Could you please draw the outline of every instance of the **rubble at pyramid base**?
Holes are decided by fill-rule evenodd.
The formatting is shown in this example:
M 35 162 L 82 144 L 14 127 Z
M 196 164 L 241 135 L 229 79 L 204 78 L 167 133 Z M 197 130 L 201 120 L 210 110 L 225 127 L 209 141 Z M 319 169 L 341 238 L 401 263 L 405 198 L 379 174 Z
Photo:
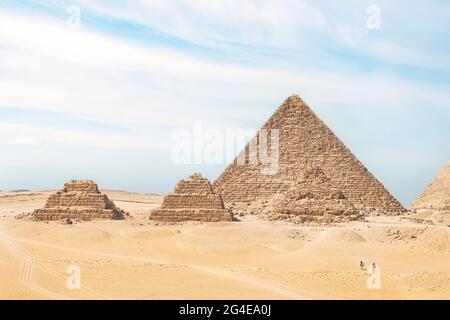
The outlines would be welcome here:
M 315 201 L 310 201 L 300 208 L 292 207 L 291 208 L 278 206 L 266 200 L 259 200 L 252 202 L 236 202 L 231 205 L 230 209 L 236 217 L 241 217 L 253 215 L 265 220 L 274 221 L 283 221 L 295 223 L 303 223 L 307 222 L 320 224 L 333 223 L 343 223 L 353 221 L 359 221 L 364 220 L 365 215 L 361 213 L 361 211 L 355 208 L 349 210 L 346 204 L 342 204 L 342 209 L 336 208 L 336 204 L 331 208 L 327 208 L 325 204 L 323 205 Z
M 433 216 L 450 216 L 450 205 L 449 207 L 445 207 L 437 206 L 436 207 L 432 206 L 427 206 L 429 207 L 412 207 L 409 211 L 410 214 L 424 217 Z M 442 219 L 437 219 L 438 222 L 442 222 Z M 450 223 L 449 226 L 450 228 Z
M 330 214 L 324 213 L 326 214 L 320 213 L 322 214 L 314 215 L 309 214 L 301 215 L 288 215 L 272 214 L 267 216 L 267 220 L 272 221 L 282 221 L 289 222 L 297 224 L 302 224 L 306 223 L 323 225 L 335 223 L 345 223 L 353 221 L 358 221 L 362 219 L 361 215 L 338 215 Z
M 337 201 L 331 204 L 326 201 L 321 201 L 306 199 L 300 204 L 294 203 L 292 205 L 282 206 L 275 208 L 274 213 L 282 215 L 295 215 L 299 216 L 303 215 L 308 216 L 320 216 L 324 215 L 347 216 L 354 216 L 354 217 L 358 216 L 358 210 L 352 206 L 348 206 L 348 202 L 344 201 Z
M 274 208 L 273 213 L 274 216 L 278 216 L 280 220 L 287 218 L 296 217 L 297 220 L 304 221 L 327 221 L 329 220 L 334 222 L 341 221 L 348 221 L 361 220 L 363 216 L 361 214 L 347 199 L 320 199 L 306 198 L 308 199 L 293 200 L 289 199 L 282 202 Z

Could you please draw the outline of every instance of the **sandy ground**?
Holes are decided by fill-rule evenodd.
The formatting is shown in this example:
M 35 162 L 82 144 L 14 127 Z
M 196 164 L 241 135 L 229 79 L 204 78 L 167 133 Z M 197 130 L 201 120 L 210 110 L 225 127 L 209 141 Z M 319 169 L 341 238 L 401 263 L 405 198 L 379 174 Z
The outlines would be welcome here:
M 278 222 L 267 222 L 254 216 L 243 217 L 240 222 L 211 224 L 191 223 L 168 225 L 148 221 L 148 211 L 162 203 L 162 197 L 146 194 L 134 194 L 121 191 L 103 190 L 120 207 L 130 212 L 131 218 L 124 221 L 104 221 L 82 222 L 69 226 L 57 222 L 45 223 L 13 218 L 18 214 L 42 207 L 50 191 L 16 192 L 0 192 L 0 299 L 450 299 L 450 230 L 448 218 L 422 212 L 414 217 L 370 217 L 368 221 L 332 226 L 304 226 Z M 367 282 L 370 275 L 358 266 L 361 259 L 369 266 L 375 261 L 380 269 L 381 289 L 369 289 Z M 72 276 L 67 271 L 74 266 L 80 270 L 81 289 L 69 289 L 66 282 Z

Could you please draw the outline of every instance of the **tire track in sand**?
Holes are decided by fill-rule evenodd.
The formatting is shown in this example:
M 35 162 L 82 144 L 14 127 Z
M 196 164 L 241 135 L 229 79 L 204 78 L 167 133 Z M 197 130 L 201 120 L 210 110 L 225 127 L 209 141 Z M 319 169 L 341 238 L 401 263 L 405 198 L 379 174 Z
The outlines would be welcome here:
M 124 255 L 84 250 L 75 249 L 67 247 L 46 243 L 20 238 L 10 238 L 15 241 L 49 248 L 57 250 L 75 252 L 81 254 L 99 256 L 109 258 L 127 260 L 150 263 L 157 265 L 162 265 L 187 267 L 198 271 L 211 274 L 219 277 L 226 278 L 251 285 L 286 297 L 290 299 L 305 300 L 309 298 L 296 292 L 281 288 L 265 282 L 258 278 L 249 276 L 236 272 L 229 271 L 224 269 L 201 266 L 189 264 L 179 264 L 160 260 Z
M 60 300 L 70 300 L 71 298 L 48 290 L 40 286 L 33 281 L 33 270 L 35 269 L 35 265 L 31 257 L 21 250 L 16 246 L 14 244 L 9 237 L 5 236 L 0 232 L 0 243 L 18 260 L 22 263 L 22 268 L 19 280 L 28 288 L 32 291 L 39 294 L 51 299 Z M 83 293 L 87 297 L 98 299 L 105 299 L 93 291 L 89 289 L 83 287 L 78 291 Z M 44 268 L 40 268 L 45 272 L 52 273 Z
M 13 244 L 11 240 L 0 234 L 0 243 L 10 251 L 12 255 L 22 263 L 22 270 L 20 276 L 20 281 L 27 287 L 32 291 L 39 294 L 52 299 L 61 300 L 67 300 L 68 298 L 48 290 L 40 286 L 33 281 L 33 262 L 31 258 Z

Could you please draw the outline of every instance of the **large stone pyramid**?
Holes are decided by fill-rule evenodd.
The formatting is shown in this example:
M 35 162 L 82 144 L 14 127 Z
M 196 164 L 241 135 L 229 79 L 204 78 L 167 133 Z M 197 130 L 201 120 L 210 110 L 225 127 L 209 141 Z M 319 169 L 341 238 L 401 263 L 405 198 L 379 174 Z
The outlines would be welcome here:
M 450 211 L 450 160 L 433 180 L 418 197 L 413 203 L 412 208 L 417 209 L 427 209 L 446 210 Z
M 225 209 L 221 196 L 213 191 L 213 187 L 207 179 L 203 178 L 201 174 L 196 173 L 185 179 L 180 181 L 176 186 L 173 192 L 165 196 L 161 207 L 151 212 L 149 219 L 167 222 L 196 221 L 212 222 L 227 221 L 233 221 L 233 215 L 230 211 Z
M 97 185 L 92 180 L 73 180 L 64 185 L 63 190 L 49 196 L 44 208 L 35 210 L 33 214 L 34 219 L 39 220 L 53 220 L 76 219 L 82 220 L 103 219 L 122 219 L 124 212 L 116 207 L 112 201 L 105 195 L 100 192 Z
M 306 221 L 329 222 L 338 222 L 356 220 L 360 217 L 359 212 L 345 196 L 319 168 L 313 168 L 311 169 L 306 169 L 302 177 L 296 181 L 293 185 L 287 192 L 284 197 L 274 208 L 274 216 L 281 218 L 285 217 L 294 218 L 302 222 Z
M 226 206 L 231 206 L 236 203 L 251 202 L 258 200 L 269 200 L 276 195 L 285 193 L 294 185 L 296 177 L 300 177 L 305 168 L 317 167 L 321 169 L 330 180 L 341 189 L 347 199 L 359 209 L 382 209 L 386 211 L 404 210 L 402 206 L 366 168 L 320 119 L 313 112 L 297 95 L 288 98 L 261 128 L 270 133 L 271 129 L 278 129 L 279 135 L 279 164 L 278 171 L 272 175 L 261 172 L 265 165 L 258 163 L 249 163 L 249 145 L 247 145 L 234 161 L 230 164 L 214 183 L 215 190 L 221 194 Z M 247 163 L 244 165 L 236 160 L 245 158 Z M 269 140 L 268 145 L 270 150 L 271 143 Z M 259 147 L 259 138 L 256 143 Z

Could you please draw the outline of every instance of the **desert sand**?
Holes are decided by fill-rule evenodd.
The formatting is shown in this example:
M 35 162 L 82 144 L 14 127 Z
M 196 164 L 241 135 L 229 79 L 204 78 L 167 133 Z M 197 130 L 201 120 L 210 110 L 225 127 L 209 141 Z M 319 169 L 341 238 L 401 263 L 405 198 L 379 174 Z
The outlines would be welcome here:
M 0 299 L 450 299 L 450 220 L 447 215 L 437 215 L 431 212 L 406 213 L 401 216 L 371 215 L 364 221 L 352 221 L 344 224 L 318 225 L 295 224 L 284 221 L 267 221 L 262 217 L 251 215 L 239 217 L 240 221 L 212 223 L 192 222 L 166 224 L 148 220 L 149 212 L 161 204 L 162 197 L 149 194 L 138 194 L 112 190 L 102 190 L 120 207 L 131 214 L 124 220 L 98 220 L 65 225 L 58 221 L 40 222 L 15 218 L 20 214 L 42 207 L 53 190 L 42 191 L 0 192 Z M 368 268 L 375 261 L 381 270 L 381 288 L 370 290 L 366 283 L 369 275 L 358 266 L 362 259 Z M 70 290 L 67 286 L 68 266 L 79 266 L 81 273 L 81 289 Z

